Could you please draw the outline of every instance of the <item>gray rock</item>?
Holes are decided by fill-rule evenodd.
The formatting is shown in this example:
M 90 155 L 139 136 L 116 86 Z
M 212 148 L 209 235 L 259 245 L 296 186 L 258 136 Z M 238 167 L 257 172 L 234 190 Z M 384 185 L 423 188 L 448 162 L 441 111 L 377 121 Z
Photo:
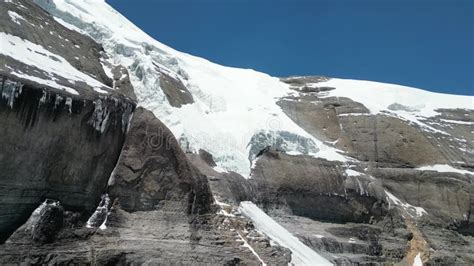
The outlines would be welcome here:
M 167 127 L 162 124 L 151 112 L 139 107 L 134 113 L 120 158 L 109 182 L 108 192 L 112 200 L 117 199 L 125 211 L 165 210 L 180 211 L 191 213 L 207 213 L 213 200 L 205 177 L 195 169 L 188 161 L 185 155 L 180 148 L 177 141 Z
M 128 71 L 125 67 L 124 67 L 120 65 L 119 66 L 115 66 L 112 70 L 113 78 L 113 88 L 117 90 L 120 93 L 128 97 L 134 101 L 136 102 L 137 100 L 137 96 L 136 96 L 132 85 L 130 79 Z
M 97 221 L 90 229 L 83 225 L 75 226 L 72 217 L 67 217 L 68 223 L 60 229 L 54 242 L 39 246 L 23 241 L 10 241 L 0 247 L 0 263 L 5 264 L 25 263 L 50 264 L 91 264 L 95 265 L 110 264 L 165 264 L 232 265 L 236 263 L 251 265 L 256 264 L 256 257 L 244 243 L 244 239 L 266 263 L 273 265 L 287 265 L 290 260 L 290 252 L 284 248 L 270 245 L 270 240 L 256 231 L 251 223 L 237 213 L 230 215 L 214 214 L 218 209 L 213 204 L 212 196 L 205 178 L 188 160 L 169 130 L 148 111 L 138 108 L 135 112 L 117 165 L 109 181 L 108 192 L 113 202 L 110 208 L 103 208 L 108 205 L 106 200 L 99 204 L 98 215 L 92 217 L 98 218 L 108 209 L 104 226 L 97 228 L 98 224 L 105 219 L 91 219 Z
M 115 89 L 101 96 L 88 84 L 77 84 L 34 66 L 26 65 L 10 57 L 0 56 L 1 95 L 0 104 L 0 241 L 9 240 L 0 246 L 0 264 L 169 264 L 253 265 L 259 262 L 249 246 L 269 265 L 287 265 L 291 260 L 290 250 L 272 244 L 269 238 L 255 230 L 252 222 L 237 212 L 240 201 L 252 200 L 304 243 L 338 265 L 365 265 L 410 264 L 419 252 L 425 263 L 433 265 L 473 265 L 472 175 L 418 170 L 419 165 L 448 164 L 461 169 L 474 170 L 472 124 L 473 110 L 439 109 L 438 116 L 423 120 L 428 127 L 402 120 L 389 111 L 374 115 L 362 104 L 343 97 L 327 97 L 334 88 L 317 85 L 329 78 L 317 76 L 283 78 L 295 93 L 279 100 L 278 104 L 291 119 L 312 135 L 354 159 L 343 163 L 316 158 L 306 155 L 320 149 L 314 142 L 276 129 L 274 134 L 258 131 L 249 142 L 249 160 L 254 163 L 249 180 L 235 173 L 216 171 L 213 156 L 202 149 L 196 154 L 188 153 L 191 149 L 184 135 L 177 141 L 168 128 L 150 112 L 142 108 L 135 109 L 136 97 L 126 69 L 121 66 L 111 66 L 113 77 L 108 79 L 101 65 L 107 57 L 101 46 L 90 38 L 65 28 L 31 1 L 0 2 L 0 31 L 10 33 L 47 48 L 81 71 Z M 178 108 L 195 101 L 183 82 L 188 79 L 175 58 L 157 48 L 131 40 L 138 47 L 116 46 L 114 52 L 131 57 L 138 48 L 173 69 L 150 66 L 137 59 L 130 69 L 140 79 L 146 80 L 149 72 L 161 72 L 160 78 L 148 82 L 160 87 L 171 106 Z M 35 0 L 42 8 L 62 17 L 69 23 L 87 31 L 95 40 L 104 40 L 108 32 L 63 13 L 51 1 Z M 15 70 L 44 79 L 54 79 L 58 84 L 76 89 L 81 94 L 77 96 L 13 76 Z M 8 19 L 7 10 L 13 10 L 25 18 L 25 23 L 18 25 Z M 413 108 L 394 103 L 388 109 L 414 112 Z M 296 150 L 305 155 L 289 155 L 284 152 Z
M 171 106 L 179 108 L 183 105 L 194 103 L 193 97 L 186 87 L 178 77 L 173 77 L 172 74 L 160 69 L 158 66 L 157 70 L 160 74 L 160 79 L 159 83 L 162 90 Z
M 21 227 L 9 238 L 8 242 L 34 241 L 41 244 L 53 242 L 57 234 L 63 225 L 64 212 L 63 208 L 58 201 L 51 200 L 47 199 L 33 212 L 27 222 Z
M 108 179 L 117 161 L 125 136 L 130 114 L 135 107 L 134 103 L 122 97 L 113 96 L 105 97 L 96 94 L 95 100 L 73 98 L 45 89 L 9 80 L 2 78 L 2 92 L 6 90 L 5 86 L 16 86 L 13 100 L 2 97 L 0 101 L 0 126 L 2 133 L 0 140 L 0 182 L 0 239 L 1 243 L 17 228 L 25 222 L 36 207 L 47 198 L 59 200 L 65 206 L 76 209 L 84 215 L 81 219 L 85 219 L 93 212 L 105 188 Z
M 93 77 L 107 86 L 112 86 L 112 80 L 105 73 L 100 62 L 102 47 L 89 37 L 67 28 L 56 22 L 53 17 L 31 1 L 21 0 L 8 2 L 4 1 L 0 2 L 0 32 L 4 32 L 21 38 L 41 46 L 49 51 L 62 57 L 68 61 L 73 67 L 84 73 Z M 50 73 L 46 73 L 36 66 L 27 66 L 7 56 L 0 55 L 0 75 L 8 75 L 14 69 L 21 69 L 24 74 L 45 79 L 52 78 Z M 69 82 L 66 78 L 56 76 L 57 83 L 62 83 L 77 90 L 81 93 L 87 94 L 94 89 L 87 84 L 77 84 Z M 18 14 L 26 20 L 20 21 L 20 26 L 12 20 L 8 14 L 9 10 Z M 108 91 L 105 86 L 101 89 Z

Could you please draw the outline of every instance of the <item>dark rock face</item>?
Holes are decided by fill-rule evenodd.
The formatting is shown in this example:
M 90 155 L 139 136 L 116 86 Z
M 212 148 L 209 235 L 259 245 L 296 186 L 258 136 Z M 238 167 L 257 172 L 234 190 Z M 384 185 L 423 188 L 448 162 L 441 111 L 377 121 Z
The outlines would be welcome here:
M 241 181 L 248 190 L 243 193 L 251 200 L 259 204 L 277 221 L 306 244 L 340 265 L 355 263 L 411 263 L 418 253 L 426 254 L 424 261 L 445 264 L 450 262 L 468 263 L 472 262 L 470 237 L 463 236 L 458 232 L 464 229 L 464 234 L 470 234 L 469 223 L 471 205 L 470 201 L 472 188 L 470 177 L 462 174 L 392 168 L 374 168 L 367 173 L 370 163 L 352 167 L 351 171 L 357 170 L 358 175 L 345 173 L 346 165 L 306 156 L 293 156 L 269 149 L 265 149 L 258 158 L 251 175 L 251 179 Z M 211 182 L 211 187 L 223 198 L 232 200 L 235 195 L 240 195 L 242 191 L 222 181 L 223 177 L 219 175 L 218 182 Z M 420 216 L 415 210 L 415 206 L 422 206 L 426 212 Z M 387 191 L 399 198 L 396 203 L 386 195 Z
M 258 232 L 248 220 L 237 213 L 215 214 L 210 211 L 216 211 L 207 181 L 201 173 L 195 169 L 180 149 L 176 140 L 168 129 L 149 111 L 139 108 L 135 112 L 117 165 L 111 177 L 108 189 L 111 201 L 105 196 L 88 224 L 91 228 L 86 228 L 84 222 L 77 221 L 75 213 L 65 206 L 63 227 L 55 227 L 56 234 L 53 242 L 38 245 L 29 237 L 24 237 L 23 230 L 28 224 L 18 230 L 10 240 L 0 248 L 0 263 L 5 264 L 29 263 L 44 264 L 91 264 L 95 265 L 112 264 L 195 264 L 232 265 L 236 264 L 253 265 L 258 259 L 245 243 L 251 246 L 266 263 L 273 265 L 287 265 L 291 259 L 289 250 L 278 246 L 271 246 L 268 238 Z M 43 227 L 52 229 L 51 222 L 46 222 Z M 48 214 L 46 217 L 57 217 Z M 48 218 L 44 221 L 55 221 Z M 41 230 L 48 232 L 53 230 Z
M 254 199 L 257 192 L 255 187 L 240 175 L 234 172 L 221 173 L 213 169 L 216 165 L 216 164 L 212 156 L 207 152 L 201 149 L 198 154 L 188 153 L 186 154 L 191 163 L 203 174 L 207 177 L 212 194 L 218 199 L 238 206 L 241 201 L 250 201 Z
M 160 86 L 167 98 L 167 99 L 171 106 L 179 108 L 183 105 L 193 103 L 194 101 L 193 97 L 186 87 L 178 77 L 172 77 L 172 75 L 162 70 L 157 67 L 157 71 L 159 71 L 160 75 Z
M 202 159 L 202 155 L 187 154 L 190 159 L 208 178 L 213 193 L 219 200 L 234 205 L 244 200 L 249 200 L 258 204 L 279 223 L 296 236 L 304 243 L 335 263 L 342 265 L 355 264 L 395 263 L 404 259 L 410 234 L 398 209 L 389 209 L 390 202 L 385 198 L 383 183 L 368 175 L 350 176 L 344 172 L 346 165 L 306 156 L 293 156 L 268 148 L 261 151 L 253 168 L 250 180 L 233 173 L 220 173 L 211 169 L 212 161 Z
M 0 184 L 0 238 L 2 242 L 17 228 L 26 221 L 34 209 L 47 198 L 59 200 L 63 206 L 88 214 L 92 212 L 105 188 L 110 174 L 116 163 L 124 140 L 129 117 L 135 106 L 125 98 L 115 97 L 97 97 L 95 101 L 78 98 L 72 98 L 39 88 L 2 78 L 2 97 L 0 103 L 0 126 L 2 133 L 0 141 Z
M 179 210 L 194 214 L 209 212 L 212 198 L 205 176 L 199 173 L 188 161 L 171 132 L 149 111 L 138 107 L 132 118 L 131 127 L 126 139 L 119 161 L 111 178 L 108 191 L 111 198 L 118 200 L 125 211 L 169 210 Z
M 128 97 L 134 101 L 138 101 L 136 96 L 132 85 L 130 81 L 128 70 L 124 67 L 120 65 L 118 66 L 117 66 L 112 69 L 113 79 L 113 88 L 119 92 L 120 93 Z
M 269 150 L 260 156 L 252 172 L 252 177 L 249 182 L 254 183 L 258 191 L 257 202 L 268 208 L 288 208 L 292 214 L 317 220 L 343 223 L 348 222 L 368 222 L 372 219 L 380 219 L 386 212 L 386 208 L 383 203 L 382 198 L 377 196 L 382 194 L 380 187 L 376 187 L 369 178 L 360 177 L 356 182 L 352 182 L 352 177 L 347 177 L 344 173 L 342 166 L 337 166 L 335 162 L 304 156 L 292 156 Z
M 399 263 L 412 264 L 416 255 L 421 254 L 424 263 L 436 265 L 459 264 L 472 264 L 472 196 L 472 175 L 449 172 L 445 173 L 416 169 L 423 165 L 448 164 L 460 169 L 472 170 L 472 130 L 469 125 L 474 113 L 468 110 L 438 110 L 439 116 L 422 121 L 432 129 L 413 124 L 387 113 L 373 115 L 361 104 L 347 98 L 325 96 L 331 88 L 319 88 L 316 83 L 322 78 L 316 77 L 284 79 L 300 94 L 283 98 L 278 103 L 290 118 L 312 135 L 341 150 L 354 159 L 344 163 L 332 162 L 304 155 L 288 155 L 278 139 L 269 145 L 262 136 L 251 141 L 257 161 L 253 165 L 251 179 L 245 179 L 234 173 L 221 173 L 214 170 L 215 163 L 205 153 L 200 155 L 188 154 L 188 158 L 208 177 L 213 194 L 221 201 L 236 206 L 241 200 L 249 200 L 258 204 L 277 221 L 306 244 L 339 265 Z M 394 110 L 406 110 L 404 106 L 393 104 L 390 108 Z M 450 120 L 467 122 L 463 124 L 449 125 Z
M 63 224 L 63 208 L 59 204 L 59 202 L 49 202 L 46 199 L 46 205 L 44 209 L 40 211 L 38 219 L 33 227 L 32 234 L 32 238 L 35 242 L 44 243 L 53 242 L 56 235 L 59 230 Z
M 9 238 L 9 242 L 20 242 L 26 239 L 30 239 L 37 243 L 43 244 L 53 242 L 57 234 L 63 225 L 64 212 L 63 208 L 58 201 L 49 200 L 47 199 L 34 211 L 26 223 L 21 227 Z
M 293 85 L 298 88 L 302 86 L 304 86 L 308 83 L 316 83 L 326 81 L 330 79 L 328 77 L 320 76 L 294 76 L 292 77 L 282 78 L 281 80 L 286 83 Z
M 106 230 L 78 229 L 61 231 L 54 243 L 39 245 L 12 243 L 4 244 L 0 250 L 0 263 L 5 264 L 34 263 L 39 264 L 87 264 L 91 265 L 118 264 L 153 264 L 232 265 L 233 261 L 246 265 L 257 265 L 258 260 L 252 252 L 244 245 L 238 234 L 249 243 L 264 261 L 272 265 L 287 265 L 290 260 L 290 254 L 288 250 L 280 247 L 272 247 L 267 239 L 256 231 L 250 223 L 241 217 L 232 218 L 219 215 L 191 217 L 178 213 L 156 211 L 128 213 L 118 208 L 113 208 L 109 217 L 109 222 Z

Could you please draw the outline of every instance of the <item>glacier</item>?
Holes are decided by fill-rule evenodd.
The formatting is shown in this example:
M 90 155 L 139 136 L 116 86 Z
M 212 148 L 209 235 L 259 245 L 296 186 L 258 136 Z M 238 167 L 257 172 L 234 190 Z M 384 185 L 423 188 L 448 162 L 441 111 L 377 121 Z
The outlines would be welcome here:
M 323 157 L 329 152 L 332 160 L 346 161 L 345 156 L 312 136 L 291 120 L 276 103 L 279 98 L 292 93 L 288 85 L 276 78 L 253 70 L 228 67 L 218 65 L 201 58 L 177 51 L 153 39 L 103 1 L 86 0 L 81 2 L 64 0 L 47 1 L 35 0 L 39 5 L 55 16 L 58 22 L 71 29 L 85 33 L 103 45 L 110 58 L 106 60 L 113 65 L 124 65 L 129 71 L 131 80 L 140 105 L 150 110 L 169 127 L 175 136 L 179 136 L 186 140 L 188 151 L 197 151 L 202 148 L 212 154 L 218 166 L 228 171 L 234 171 L 245 177 L 250 177 L 251 164 L 249 146 L 253 137 L 261 132 L 287 132 L 304 140 L 291 143 L 294 151 L 304 151 L 308 154 Z M 182 82 L 193 96 L 194 103 L 177 108 L 170 105 L 160 86 L 160 71 L 165 71 Z M 307 149 L 307 143 L 311 143 L 312 149 Z
M 68 28 L 88 35 L 103 45 L 110 58 L 104 59 L 104 65 L 122 65 L 127 68 L 140 105 L 150 110 L 171 129 L 174 135 L 180 138 L 185 145 L 184 149 L 189 152 L 196 152 L 202 149 L 212 154 L 219 168 L 224 170 L 237 172 L 246 178 L 250 177 L 251 165 L 258 148 L 284 146 L 283 151 L 292 154 L 305 154 L 334 161 L 349 162 L 353 159 L 346 157 L 343 152 L 330 146 L 311 135 L 291 120 L 276 103 L 281 98 L 295 93 L 288 84 L 284 83 L 278 78 L 249 69 L 242 69 L 222 66 L 201 58 L 177 51 L 157 41 L 137 27 L 105 2 L 100 0 L 74 1 L 70 0 L 34 1 L 54 16 L 56 20 Z M 424 129 L 443 134 L 445 133 L 426 124 L 423 119 L 437 115 L 436 108 L 459 108 L 474 109 L 474 102 L 472 97 L 441 94 L 403 86 L 376 82 L 344 79 L 327 79 L 315 85 L 322 87 L 330 87 L 336 89 L 325 92 L 326 97 L 346 97 L 361 103 L 369 109 L 372 114 L 382 113 L 406 120 Z M 193 101 L 178 108 L 170 104 L 162 88 L 161 79 L 162 73 L 171 76 L 183 84 L 192 96 Z M 276 137 L 262 138 L 262 134 L 268 134 Z M 260 137 L 262 143 L 254 143 Z M 291 135 L 291 141 L 284 138 Z

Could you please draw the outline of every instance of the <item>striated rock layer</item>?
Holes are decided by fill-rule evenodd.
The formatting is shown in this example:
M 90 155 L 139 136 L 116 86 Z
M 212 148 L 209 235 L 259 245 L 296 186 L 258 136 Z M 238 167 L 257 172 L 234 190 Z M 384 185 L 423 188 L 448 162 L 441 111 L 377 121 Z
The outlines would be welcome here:
M 0 127 L 2 131 L 0 155 L 0 238 L 2 242 L 17 228 L 26 221 L 35 208 L 48 198 L 59 200 L 64 206 L 88 215 L 93 211 L 105 188 L 111 172 L 115 166 L 123 143 L 130 116 L 135 107 L 134 103 L 121 96 L 96 96 L 95 100 L 69 96 L 15 81 L 2 77 L 2 97 L 0 103 Z
M 102 203 L 99 208 L 106 208 L 105 215 L 94 215 L 87 224 L 81 217 L 81 211 L 64 204 L 64 208 L 52 214 L 59 202 L 46 201 L 35 210 L 26 224 L 18 229 L 2 247 L 0 254 L 0 263 L 37 263 L 44 264 L 81 263 L 99 265 L 105 264 L 154 263 L 205 264 L 254 264 L 256 259 L 254 252 L 258 252 L 260 258 L 271 264 L 287 264 L 290 260 L 290 254 L 287 249 L 270 245 L 269 239 L 255 230 L 252 224 L 245 218 L 238 214 L 213 214 L 217 210 L 206 179 L 188 160 L 180 148 L 177 141 L 166 127 L 148 111 L 138 108 L 134 113 L 118 163 L 109 180 L 109 186 L 101 191 L 109 193 L 112 204 Z M 48 241 L 39 241 L 35 232 L 41 227 L 45 227 L 42 238 L 48 237 Z

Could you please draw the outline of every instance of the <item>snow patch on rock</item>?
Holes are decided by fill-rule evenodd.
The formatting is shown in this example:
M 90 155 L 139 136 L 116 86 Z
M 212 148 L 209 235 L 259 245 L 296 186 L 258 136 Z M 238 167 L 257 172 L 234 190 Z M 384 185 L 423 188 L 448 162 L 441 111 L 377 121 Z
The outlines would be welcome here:
M 17 13 L 13 11 L 8 11 L 8 15 L 9 15 L 12 21 L 19 25 L 21 25 L 21 21 L 26 21 L 22 16 Z
M 371 114 L 385 113 L 392 114 L 410 121 L 428 130 L 444 134 L 446 133 L 433 128 L 427 125 L 422 120 L 439 115 L 437 109 L 474 109 L 474 97 L 468 96 L 452 95 L 432 92 L 410 87 L 392 84 L 369 81 L 334 78 L 320 83 L 318 85 L 336 88 L 327 92 L 327 97 L 346 97 L 362 104 L 370 110 Z
M 300 240 L 275 221 L 252 202 L 241 202 L 239 209 L 243 214 L 251 219 L 258 230 L 262 232 L 278 244 L 291 250 L 292 252 L 292 258 L 291 265 L 332 265 L 332 263 L 301 242 Z
M 325 144 L 314 138 L 286 116 L 275 101 L 291 92 L 288 85 L 283 83 L 277 78 L 248 69 L 241 69 L 221 66 L 200 58 L 176 51 L 158 42 L 142 31 L 106 3 L 88 0 L 79 2 L 67 1 L 55 1 L 53 6 L 38 0 L 39 4 L 66 23 L 86 32 L 93 38 L 103 45 L 114 65 L 124 65 L 129 71 L 131 81 L 140 104 L 151 111 L 168 126 L 175 136 L 185 136 L 189 143 L 189 149 L 194 152 L 203 149 L 212 154 L 218 166 L 228 171 L 234 171 L 248 177 L 250 173 L 251 162 L 247 148 L 248 144 L 254 135 L 261 131 L 288 132 L 306 139 L 311 139 L 320 150 Z M 196 101 L 178 108 L 172 107 L 160 87 L 160 71 L 165 71 L 182 82 Z M 344 159 L 344 156 L 336 156 L 337 151 L 318 153 L 316 149 L 311 151 L 321 157 L 328 155 L 333 159 Z
M 390 205 L 393 204 L 402 208 L 408 212 L 408 213 L 414 217 L 420 217 L 427 213 L 425 209 L 421 207 L 416 207 L 407 203 L 402 201 L 392 194 L 386 190 L 385 189 L 385 193 L 387 196 L 389 204 L 389 208 L 391 207 Z
M 107 229 L 106 224 L 109 213 L 110 203 L 110 199 L 107 193 L 101 196 L 101 201 L 95 211 L 92 215 L 88 220 L 86 224 L 87 229 L 88 228 L 98 228 L 102 230 L 103 230 Z
M 440 164 L 436 165 L 425 166 L 421 167 L 415 169 L 417 170 L 424 171 L 434 171 L 448 173 L 453 173 L 466 174 L 473 175 L 474 177 L 474 172 L 471 171 L 458 169 L 446 164 Z
M 67 60 L 60 56 L 49 51 L 41 46 L 15 36 L 0 31 L 0 39 L 1 45 L 0 54 L 13 58 L 24 64 L 35 66 L 52 75 L 50 79 L 45 79 L 14 71 L 12 74 L 18 77 L 27 79 L 45 85 L 50 86 L 57 89 L 64 90 L 72 94 L 78 95 L 77 91 L 71 88 L 67 88 L 58 84 L 54 81 L 53 74 L 75 82 L 83 82 L 95 88 L 107 88 L 107 86 L 73 67 Z

